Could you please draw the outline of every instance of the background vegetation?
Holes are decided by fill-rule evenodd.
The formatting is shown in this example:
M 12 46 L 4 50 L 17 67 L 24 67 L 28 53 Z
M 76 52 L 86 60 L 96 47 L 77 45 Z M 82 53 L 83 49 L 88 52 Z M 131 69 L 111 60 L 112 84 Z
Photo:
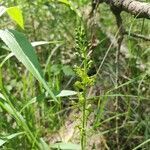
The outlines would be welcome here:
M 24 30 L 17 24 L 9 18 L 7 14 L 2 14 L 0 22 L 0 29 L 12 29 L 24 33 L 29 42 L 46 41 L 41 43 L 38 42 L 35 48 L 38 59 L 43 72 L 44 79 L 43 83 L 37 81 L 38 78 L 16 57 L 11 57 L 1 66 L 0 93 L 0 149 L 6 150 L 9 149 L 17 150 L 40 149 L 80 149 L 80 144 L 82 149 L 104 149 L 116 150 L 137 149 L 148 150 L 150 147 L 150 68 L 150 42 L 142 39 L 130 36 L 130 33 L 137 33 L 148 37 L 150 33 L 150 24 L 149 20 L 143 19 L 137 19 L 126 13 L 122 13 L 123 23 L 128 33 L 124 38 L 118 62 L 117 60 L 117 44 L 118 30 L 115 18 L 110 9 L 106 4 L 101 4 L 93 14 L 90 14 L 91 10 L 91 0 L 72 1 L 64 0 L 53 1 L 51 0 L 7 0 L 1 1 L 2 5 L 8 8 L 14 6 L 18 6 L 22 11 L 25 26 Z M 0 61 L 2 62 L 9 54 L 11 48 L 1 40 L 0 45 Z M 45 82 L 54 94 L 54 96 L 44 87 Z M 63 90 L 72 90 L 65 93 L 59 93 Z M 33 53 L 29 51 L 29 58 Z M 150 2 L 149 0 L 143 0 L 146 2 Z M 26 48 L 24 44 L 25 52 Z

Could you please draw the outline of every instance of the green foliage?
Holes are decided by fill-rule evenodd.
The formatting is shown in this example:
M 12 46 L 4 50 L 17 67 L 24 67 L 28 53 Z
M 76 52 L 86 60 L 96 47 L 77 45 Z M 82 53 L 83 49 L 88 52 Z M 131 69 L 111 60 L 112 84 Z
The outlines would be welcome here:
M 43 74 L 39 64 L 38 61 L 37 57 L 34 50 L 31 45 L 27 40 L 25 36 L 22 34 L 16 31 L 10 30 L 0 30 L 0 36 L 1 38 L 6 44 L 17 58 L 18 60 L 22 62 L 29 71 L 35 76 L 38 81 L 42 83 L 45 89 L 47 90 L 54 100 L 56 100 L 56 98 L 51 90 L 48 86 L 43 77 Z
M 0 6 L 0 18 L 6 11 L 7 13 L 10 17 L 10 18 L 16 22 L 23 30 L 24 28 L 24 24 L 22 12 L 20 8 L 18 6 L 12 7 L 7 8 L 3 6 Z
M 22 132 L 18 133 L 12 134 L 8 136 L 3 136 L 1 140 L 0 138 L 0 147 L 7 142 L 10 142 L 8 141 L 16 137 L 17 136 L 22 135 L 20 134 L 24 134 L 24 132 Z
M 84 27 L 83 26 L 82 24 L 81 26 L 76 29 L 76 52 L 78 53 L 76 53 L 78 57 L 81 57 L 81 61 L 83 62 L 83 66 L 85 67 L 81 68 L 83 67 L 77 67 L 76 66 L 75 71 L 77 75 L 80 79 L 82 81 L 78 81 L 75 83 L 75 87 L 78 89 L 80 89 L 84 90 L 84 88 L 88 87 L 89 85 L 89 87 L 93 85 L 94 85 L 94 80 L 95 82 L 94 76 L 89 77 L 88 75 L 88 71 L 89 71 L 91 67 L 92 61 L 88 55 L 88 43 L 87 38 Z
M 77 92 L 69 90 L 63 90 L 56 96 L 59 97 L 63 97 L 75 95 L 77 94 Z
M 122 12 L 123 24 L 129 34 L 125 36 L 119 60 L 119 81 L 116 88 L 116 65 L 117 35 L 118 31 L 114 17 L 106 4 L 100 4 L 95 15 L 89 15 L 91 10 L 91 1 L 85 0 L 38 0 L 34 1 L 24 0 L 5 0 L 0 7 L 0 36 L 2 40 L 0 42 L 0 127 L 0 149 L 39 149 L 43 150 L 54 149 L 138 149 L 149 149 L 150 145 L 150 135 L 149 124 L 150 120 L 149 113 L 150 85 L 149 70 L 149 43 L 141 39 L 133 38 L 130 33 L 135 33 L 142 34 L 146 36 L 150 34 L 150 21 L 143 19 L 136 19 L 126 13 Z M 115 99 L 118 99 L 118 109 L 116 109 Z
M 88 116 L 88 111 L 86 95 L 87 95 L 87 87 L 94 85 L 95 80 L 94 76 L 89 77 L 88 74 L 88 72 L 91 66 L 91 61 L 92 63 L 90 56 L 88 56 L 88 42 L 84 27 L 81 22 L 81 24 L 76 30 L 76 48 L 77 56 L 79 56 L 80 57 L 82 62 L 83 62 L 83 68 L 79 67 L 76 67 L 75 69 L 76 73 L 80 80 L 81 81 L 76 81 L 74 85 L 78 92 L 78 98 L 79 100 L 82 113 L 82 121 L 81 119 L 82 125 L 78 128 L 80 128 L 81 136 L 81 149 L 84 150 L 85 150 L 87 146 L 86 147 L 87 143 L 86 139 L 87 133 L 86 128 Z M 81 91 L 83 92 L 80 92 Z
M 78 11 L 76 4 L 69 0 L 59 0 L 57 1 L 65 4 L 68 6 L 69 6 L 70 9 L 75 12 L 78 17 L 81 17 L 82 16 L 80 12 L 81 11 Z
M 76 69 L 76 74 L 77 74 L 79 78 L 80 76 L 81 82 L 80 83 L 78 82 L 75 83 L 75 86 L 80 88 L 83 89 L 83 87 L 86 87 L 94 85 L 95 80 L 93 76 L 89 77 L 83 68 L 77 67 L 76 67 L 75 71 Z
M 23 29 L 24 29 L 24 23 L 21 9 L 19 7 L 15 6 L 16 7 L 10 7 L 6 9 L 8 10 L 6 10 L 8 14 L 12 19 L 13 20 Z
M 56 65 L 52 65 L 51 67 L 51 71 L 54 75 L 58 75 L 62 73 L 62 72 L 67 76 L 74 76 L 75 74 L 75 73 L 72 68 L 68 65 L 54 64 Z
M 50 146 L 52 147 L 50 148 L 55 149 L 68 150 L 80 150 L 80 146 L 76 144 L 68 143 L 57 143 Z

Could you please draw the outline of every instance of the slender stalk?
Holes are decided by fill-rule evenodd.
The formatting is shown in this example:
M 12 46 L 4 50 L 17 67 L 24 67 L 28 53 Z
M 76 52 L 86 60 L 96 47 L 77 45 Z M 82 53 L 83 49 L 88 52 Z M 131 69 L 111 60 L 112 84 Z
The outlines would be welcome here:
M 119 75 L 120 59 L 120 53 L 122 42 L 124 38 L 123 34 L 125 30 L 122 22 L 121 14 L 121 10 L 117 8 L 112 6 L 111 9 L 114 15 L 115 15 L 116 21 L 118 28 L 119 33 L 118 42 L 118 47 L 116 53 L 116 58 L 115 62 L 116 66 L 116 83 L 115 87 L 117 88 L 119 85 Z M 117 150 L 120 150 L 119 137 L 119 132 L 118 128 L 119 130 L 118 126 L 119 128 L 118 115 L 116 118 L 116 138 Z M 115 100 L 115 108 L 116 114 L 118 113 L 119 109 L 119 97 L 117 96 Z
M 82 125 L 81 140 L 81 146 L 82 150 L 85 150 L 86 148 L 86 123 L 87 125 L 86 121 L 87 123 L 86 110 L 87 101 L 86 98 L 86 89 L 85 87 L 83 94 L 83 98 L 85 99 L 83 99 L 82 114 Z
M 86 89 L 87 85 L 84 85 L 83 90 L 83 97 L 82 112 L 82 126 L 81 141 L 81 146 L 82 150 L 85 150 L 86 148 L 86 130 L 87 118 L 86 114 L 87 102 L 86 96 L 87 90 Z M 88 66 L 88 62 L 87 47 L 84 53 L 84 73 L 87 74 Z
M 75 84 L 76 87 L 78 91 L 78 95 L 80 103 L 82 114 L 82 122 L 80 130 L 81 137 L 80 140 L 81 144 L 81 148 L 82 150 L 86 150 L 86 146 L 87 142 L 86 138 L 87 138 L 86 134 L 87 118 L 88 118 L 87 111 L 88 110 L 87 105 L 87 97 L 86 99 L 87 91 L 87 87 L 92 86 L 94 81 L 94 77 L 89 77 L 88 74 L 88 70 L 89 70 L 91 66 L 91 62 L 90 57 L 88 54 L 88 42 L 85 31 L 84 25 L 80 22 L 79 23 L 80 27 L 76 29 L 76 49 L 79 57 L 80 56 L 82 61 L 82 65 L 84 66 L 77 67 L 76 70 L 77 74 L 80 79 L 80 81 L 77 81 Z M 81 92 L 80 93 L 80 88 L 83 91 Z

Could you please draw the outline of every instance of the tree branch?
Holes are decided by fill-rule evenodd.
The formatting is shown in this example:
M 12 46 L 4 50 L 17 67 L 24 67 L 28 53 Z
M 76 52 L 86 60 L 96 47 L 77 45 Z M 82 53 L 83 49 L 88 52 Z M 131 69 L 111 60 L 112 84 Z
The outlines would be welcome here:
M 133 15 L 138 18 L 145 18 L 150 19 L 150 3 L 141 2 L 134 0 L 99 0 L 99 3 L 105 2 L 111 6 L 112 8 L 112 6 L 116 7 L 122 11 L 125 11 Z
M 150 41 L 150 37 L 145 36 L 140 34 L 132 33 L 127 32 L 129 31 L 124 31 L 123 34 L 128 35 L 132 37 L 141 39 L 146 41 Z

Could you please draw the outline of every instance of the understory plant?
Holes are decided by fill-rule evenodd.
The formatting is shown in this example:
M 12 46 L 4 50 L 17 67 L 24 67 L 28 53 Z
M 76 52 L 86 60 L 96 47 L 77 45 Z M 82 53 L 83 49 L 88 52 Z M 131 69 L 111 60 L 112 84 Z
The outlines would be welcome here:
M 43 149 L 42 142 L 40 142 L 40 140 L 36 135 L 36 131 L 33 132 L 30 128 L 26 119 L 22 113 L 23 107 L 19 111 L 16 107 L 15 102 L 14 102 L 16 99 L 10 92 L 6 87 L 5 83 L 3 80 L 3 74 L 7 73 L 3 69 L 4 63 L 13 56 L 15 56 L 27 69 L 38 81 L 44 84 L 48 91 L 49 87 L 44 80 L 42 73 L 37 57 L 33 48 L 31 44 L 27 39 L 24 34 L 21 33 L 13 29 L 1 29 L 0 31 L 0 35 L 1 43 L 3 43 L 7 46 L 3 48 L 8 51 L 8 56 L 7 54 L 5 58 L 0 65 L 0 107 L 4 116 L 5 112 L 12 118 L 14 119 L 17 125 L 17 127 L 15 126 L 14 128 L 20 127 L 19 128 L 19 132 L 20 130 L 22 132 L 12 133 L 13 134 L 2 132 L 0 139 L 0 146 L 2 146 L 6 143 L 13 138 L 17 137 L 15 136 L 25 135 L 27 139 L 28 143 L 30 143 L 30 148 Z M 11 19 L 17 23 L 23 30 L 24 28 L 24 24 L 22 12 L 20 8 L 18 6 L 7 8 L 4 6 L 0 6 L 1 13 L 0 15 L 3 15 L 6 11 L 8 15 L 9 15 Z M 56 100 L 55 96 L 49 91 L 53 96 L 55 100 Z M 30 105 L 30 102 L 27 104 Z M 19 142 L 18 145 L 19 147 Z
M 38 100 L 38 95 L 32 99 L 29 100 L 26 104 L 21 106 L 21 108 L 16 107 L 14 101 L 17 100 L 10 92 L 5 86 L 3 76 L 3 70 L 5 75 L 6 71 L 2 69 L 6 61 L 10 59 L 11 57 L 15 56 L 19 62 L 20 62 L 24 65 L 28 72 L 32 74 L 35 78 L 42 86 L 45 90 L 42 90 L 42 94 L 40 93 L 40 97 L 43 93 L 44 96 L 42 100 L 47 96 L 45 95 L 49 95 L 50 99 L 54 104 L 54 105 L 59 103 L 60 105 L 60 97 L 71 96 L 69 95 L 74 95 L 77 93 L 76 92 L 68 90 L 63 90 L 59 93 L 61 94 L 56 95 L 53 93 L 54 89 L 49 85 L 45 79 L 44 74 L 35 51 L 34 47 L 37 46 L 51 43 L 48 41 L 37 41 L 30 43 L 24 34 L 13 29 L 1 29 L 0 32 L 0 37 L 2 45 L 6 45 L 4 47 L 8 52 L 8 53 L 0 65 L 0 108 L 2 109 L 2 113 L 5 112 L 11 117 L 9 118 L 14 118 L 16 124 L 18 124 L 14 127 L 22 131 L 18 133 L 13 133 L 12 135 L 8 136 L 4 136 L 0 137 L 0 146 L 2 146 L 6 143 L 11 139 L 15 137 L 21 135 L 25 135 L 26 137 L 25 138 L 28 144 L 27 148 L 38 149 L 43 149 L 45 150 L 51 148 L 44 141 L 41 137 L 37 128 L 33 123 L 31 126 L 27 119 L 25 114 L 27 114 L 27 108 L 34 103 L 38 103 L 37 98 Z M 7 12 L 8 14 L 12 19 L 14 21 L 23 29 L 24 29 L 23 17 L 21 9 L 18 6 L 14 7 L 7 8 L 3 6 L 0 6 L 0 16 Z M 28 114 L 31 118 L 33 114 Z
M 82 120 L 81 118 L 82 125 L 79 127 L 81 136 L 80 143 L 81 141 L 81 149 L 84 150 L 86 149 L 86 137 L 87 133 L 86 128 L 88 117 L 90 105 L 88 105 L 87 98 L 87 89 L 94 84 L 95 78 L 95 76 L 90 76 L 88 75 L 88 71 L 90 70 L 92 63 L 92 61 L 89 54 L 91 52 L 89 52 L 87 35 L 86 34 L 84 25 L 81 21 L 76 30 L 76 51 L 77 55 L 81 62 L 82 62 L 80 66 L 76 66 L 75 69 L 77 75 L 79 79 L 79 80 L 75 82 L 75 87 L 78 93 L 79 105 L 82 112 Z

